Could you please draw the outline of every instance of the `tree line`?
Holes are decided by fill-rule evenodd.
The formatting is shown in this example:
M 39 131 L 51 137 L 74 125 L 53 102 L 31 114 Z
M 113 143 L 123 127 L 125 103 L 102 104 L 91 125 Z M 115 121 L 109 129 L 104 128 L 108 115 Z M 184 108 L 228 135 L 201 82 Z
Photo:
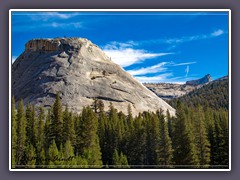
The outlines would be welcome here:
M 59 95 L 58 94 L 52 108 L 36 107 L 32 105 L 28 105 L 24 108 L 23 100 L 19 101 L 17 110 L 14 99 L 12 97 L 12 134 L 11 138 L 12 154 L 12 168 L 228 168 L 228 155 L 229 151 L 228 142 L 228 112 L 224 109 L 217 110 L 210 108 L 204 108 L 199 104 L 195 107 L 189 107 L 183 104 L 179 100 L 176 104 L 176 117 L 171 117 L 168 111 L 166 115 L 161 109 L 155 112 L 147 112 L 139 113 L 137 117 L 133 117 L 130 104 L 128 107 L 128 114 L 126 115 L 116 110 L 111 103 L 108 111 L 104 112 L 104 103 L 100 100 L 95 99 L 92 106 L 84 107 L 80 114 L 75 114 L 69 110 L 67 106 L 63 109 Z

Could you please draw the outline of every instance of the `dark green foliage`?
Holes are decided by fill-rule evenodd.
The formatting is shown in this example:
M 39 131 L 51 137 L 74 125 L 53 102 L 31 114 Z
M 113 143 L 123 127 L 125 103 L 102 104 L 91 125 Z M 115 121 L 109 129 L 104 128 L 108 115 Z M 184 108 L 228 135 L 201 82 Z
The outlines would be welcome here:
M 44 108 L 42 107 L 40 107 L 39 112 L 38 118 L 37 133 L 37 144 L 36 148 L 37 160 L 37 164 L 42 167 L 43 167 L 43 166 L 45 162 L 44 144 L 45 140 L 44 129 L 44 123 L 45 117 Z
M 63 138 L 62 142 L 64 143 L 69 140 L 70 140 L 71 143 L 74 147 L 76 143 L 76 138 L 74 119 L 72 112 L 70 112 L 68 111 L 68 107 L 66 106 L 63 116 Z
M 201 108 L 199 104 L 196 109 L 195 108 L 196 114 L 193 118 L 195 122 L 194 125 L 194 139 L 196 147 L 196 149 L 199 161 L 200 167 L 204 168 L 208 168 L 210 164 L 210 145 L 209 141 L 207 137 L 206 125 L 205 124 L 203 111 L 202 106 Z
M 168 103 L 174 107 L 176 107 L 176 104 L 179 99 L 181 102 L 189 107 L 195 107 L 199 104 L 204 107 L 209 107 L 216 110 L 223 109 L 228 110 L 229 102 L 229 92 L 228 94 L 229 88 L 229 83 L 228 79 L 224 79 L 226 80 L 221 80 L 213 82 L 210 83 L 200 88 L 195 90 L 184 96 L 174 100 L 172 100 Z
M 81 131 L 80 130 L 77 138 L 81 139 L 80 140 L 77 148 L 77 153 L 82 156 L 87 160 L 89 166 L 93 168 L 97 168 L 102 166 L 101 155 L 101 151 L 99 143 L 99 139 L 97 134 L 98 128 L 98 120 L 95 113 L 94 113 L 90 107 L 87 107 L 83 109 L 81 119 L 79 123 L 79 127 Z
M 26 162 L 25 167 L 30 168 L 36 168 L 36 151 L 33 145 L 32 144 L 28 144 L 30 145 L 27 145 L 26 150 Z
M 17 127 L 16 132 L 17 136 L 16 153 L 16 166 L 20 168 L 23 167 L 20 165 L 24 165 L 26 161 L 26 159 L 24 157 L 26 149 L 26 120 L 24 110 L 23 100 L 21 99 L 18 106 L 17 119 Z
M 28 104 L 26 108 L 26 116 L 25 114 L 27 125 L 26 129 L 27 135 L 27 143 L 30 144 L 32 144 L 36 149 L 37 129 L 37 124 L 35 111 L 35 107 L 31 105 Z
M 54 102 L 53 109 L 53 121 L 51 123 L 52 128 L 51 129 L 53 137 L 58 148 L 60 148 L 60 145 L 62 141 L 63 135 L 63 119 L 62 106 L 59 94 L 57 94 L 55 104 Z
M 120 156 L 119 155 L 117 150 L 115 149 L 114 148 L 113 159 L 113 168 L 129 168 L 128 161 L 127 162 L 127 157 L 124 155 L 123 154 L 121 151 Z
M 158 119 L 159 117 L 160 133 L 160 138 L 158 154 L 159 154 L 159 162 L 158 164 L 162 166 L 159 166 L 165 168 L 169 167 L 172 167 L 173 161 L 172 162 L 173 156 L 172 142 L 169 136 L 167 124 L 165 117 L 162 110 L 158 111 L 157 110 Z
M 148 165 L 153 166 L 158 165 L 159 158 L 159 154 L 158 153 L 159 149 L 160 135 L 159 122 L 158 118 L 156 114 L 149 113 L 145 113 L 144 115 L 145 121 L 148 121 L 148 123 L 146 123 L 146 160 L 145 164 Z
M 165 115 L 161 109 L 155 113 L 149 112 L 140 113 L 135 117 L 132 116 L 131 106 L 127 106 L 128 114 L 126 115 L 118 111 L 110 104 L 108 112 L 104 112 L 104 105 L 102 101 L 94 101 L 95 109 L 88 107 L 84 107 L 80 115 L 74 114 L 66 107 L 63 113 L 60 97 L 58 95 L 52 109 L 50 107 L 45 115 L 45 109 L 41 106 L 36 112 L 33 106 L 28 105 L 25 112 L 22 99 L 19 103 L 17 113 L 15 110 L 14 98 L 12 101 L 12 167 L 15 168 L 228 168 L 229 145 L 228 138 L 228 112 L 224 109 L 213 109 L 209 107 L 203 107 L 199 104 L 195 106 L 188 107 L 188 106 L 179 102 L 175 105 L 177 105 L 176 117 L 171 117 L 168 111 Z M 29 120 L 27 125 L 26 118 Z
M 17 115 L 15 107 L 15 101 L 14 97 L 12 97 L 11 106 L 12 110 L 11 108 L 11 124 L 12 128 L 11 135 L 11 144 L 12 152 L 11 150 L 12 164 L 12 168 L 15 168 L 16 162 L 16 156 L 17 140 L 17 130 L 16 132 L 17 126 Z
M 193 139 L 193 135 L 190 129 L 191 129 L 187 121 L 182 104 L 178 102 L 177 114 L 175 115 L 177 116 L 174 122 L 173 142 L 174 154 L 173 159 L 177 168 L 197 168 L 199 163 L 198 156 L 197 158 L 196 148 Z

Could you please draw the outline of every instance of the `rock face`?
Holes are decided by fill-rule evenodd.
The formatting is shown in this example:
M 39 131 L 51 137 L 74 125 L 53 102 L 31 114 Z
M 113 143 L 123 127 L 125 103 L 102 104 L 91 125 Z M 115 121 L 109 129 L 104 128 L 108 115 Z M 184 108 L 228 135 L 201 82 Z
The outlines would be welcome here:
M 176 98 L 178 98 L 184 95 L 189 93 L 194 90 L 200 88 L 204 85 L 209 83 L 213 81 L 210 75 L 208 74 L 201 78 L 196 80 L 188 81 L 187 80 L 186 84 L 182 84 L 164 83 L 148 83 L 144 84 L 147 88 L 156 94 L 156 95 L 165 100 L 170 100 Z M 227 77 L 222 77 L 225 78 Z
M 110 58 L 97 46 L 87 39 L 79 38 L 56 38 L 54 39 L 35 39 L 28 42 L 25 47 L 25 51 L 16 59 L 12 66 L 12 92 L 16 101 L 23 99 L 25 105 L 28 103 L 49 107 L 53 105 L 57 92 L 61 96 L 63 106 L 68 105 L 69 109 L 77 113 L 84 107 L 93 103 L 94 98 L 101 99 L 104 103 L 107 111 L 110 102 L 120 111 L 127 113 L 127 107 L 130 103 L 132 110 L 134 116 L 140 112 L 149 110 L 154 111 L 159 109 L 168 110 L 172 116 L 176 111 L 164 101 L 136 80 L 118 65 L 112 62 Z
M 180 97 L 186 94 L 187 94 L 197 88 L 197 86 L 188 85 L 184 84 L 180 84 L 166 83 L 148 83 L 144 84 L 147 88 L 156 94 L 156 95 L 165 100 L 169 100 Z
M 203 84 L 205 84 L 212 81 L 212 79 L 210 75 L 211 74 L 208 74 L 206 75 L 202 78 L 196 80 L 188 81 L 186 83 L 187 85 L 191 85 L 195 86 Z

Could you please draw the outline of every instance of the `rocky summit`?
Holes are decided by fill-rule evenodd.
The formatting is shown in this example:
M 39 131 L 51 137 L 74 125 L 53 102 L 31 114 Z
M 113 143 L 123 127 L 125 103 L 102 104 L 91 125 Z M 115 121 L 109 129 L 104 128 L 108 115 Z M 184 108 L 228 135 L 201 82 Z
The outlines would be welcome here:
M 195 86 L 204 84 L 208 83 L 212 81 L 212 79 L 210 75 L 211 74 L 208 74 L 203 77 L 199 79 L 195 80 L 188 81 L 187 80 L 186 85 L 191 85 Z
M 105 111 L 111 102 L 117 110 L 127 113 L 127 105 L 131 105 L 133 115 L 137 115 L 141 111 L 155 111 L 161 108 L 165 111 L 168 109 L 171 115 L 175 115 L 175 110 L 163 100 L 140 83 L 132 76 L 125 71 L 118 65 L 113 62 L 100 48 L 87 39 L 81 38 L 55 38 L 53 39 L 33 39 L 26 43 L 25 50 L 16 60 L 12 66 L 12 95 L 14 95 L 16 102 L 23 98 L 25 106 L 28 103 L 38 106 L 50 107 L 53 105 L 57 93 L 60 95 L 63 106 L 67 106 L 74 112 L 78 113 L 84 106 L 91 105 L 95 98 L 103 101 L 105 105 Z
M 213 81 L 209 73 L 203 77 L 199 79 L 195 80 L 188 81 L 184 84 L 165 83 L 145 83 L 144 85 L 150 90 L 156 94 L 156 95 L 165 100 L 169 100 L 181 97 L 182 96 L 189 93 L 194 90 L 198 89 L 207 84 Z M 222 77 L 225 78 L 227 77 Z

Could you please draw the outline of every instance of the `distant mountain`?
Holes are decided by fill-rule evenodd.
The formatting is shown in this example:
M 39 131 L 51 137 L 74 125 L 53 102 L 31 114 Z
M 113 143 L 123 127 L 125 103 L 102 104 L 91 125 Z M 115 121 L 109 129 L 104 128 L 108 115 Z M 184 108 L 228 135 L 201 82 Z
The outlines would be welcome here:
M 145 83 L 144 85 L 150 90 L 156 94 L 156 95 L 165 100 L 169 100 L 180 97 L 192 91 L 198 87 L 196 86 L 188 85 L 184 84 L 180 84 L 164 83 Z
M 194 90 L 200 88 L 204 85 L 213 81 L 210 74 L 208 74 L 203 77 L 199 79 L 188 81 L 184 84 L 163 83 L 144 83 L 145 86 L 150 90 L 156 94 L 156 95 L 165 100 L 169 100 L 173 99 L 178 98 L 189 93 Z M 222 78 L 226 78 L 226 76 Z
M 204 84 L 208 83 L 212 81 L 212 79 L 210 75 L 211 74 L 208 74 L 206 75 L 202 78 L 194 80 L 188 81 L 187 80 L 186 85 L 190 85 L 195 86 Z
M 198 103 L 203 106 L 206 107 L 210 107 L 214 109 L 224 109 L 228 110 L 229 106 L 229 81 L 228 76 L 223 76 L 225 77 L 220 78 L 209 83 L 205 85 L 200 88 L 196 89 L 189 93 L 183 96 L 176 99 L 172 99 L 172 100 L 168 102 L 174 107 L 175 106 L 177 101 L 179 100 L 190 107 L 193 106 L 197 106 Z
M 39 106 L 43 106 L 48 107 L 52 106 L 55 100 L 56 95 L 58 93 L 64 106 L 68 105 L 69 109 L 75 112 L 80 112 L 84 106 L 91 105 L 95 99 L 102 100 L 105 105 L 105 110 L 107 110 L 111 102 L 116 109 L 127 114 L 127 108 L 130 103 L 133 115 L 137 115 L 139 112 L 148 111 L 155 111 L 161 108 L 165 111 L 169 110 L 170 114 L 174 115 L 176 110 L 144 86 L 117 64 L 116 64 L 96 45 L 84 38 L 55 38 L 53 39 L 33 39 L 26 43 L 25 50 L 16 60 L 12 66 L 12 92 L 17 103 L 22 98 L 25 104 L 30 103 Z

